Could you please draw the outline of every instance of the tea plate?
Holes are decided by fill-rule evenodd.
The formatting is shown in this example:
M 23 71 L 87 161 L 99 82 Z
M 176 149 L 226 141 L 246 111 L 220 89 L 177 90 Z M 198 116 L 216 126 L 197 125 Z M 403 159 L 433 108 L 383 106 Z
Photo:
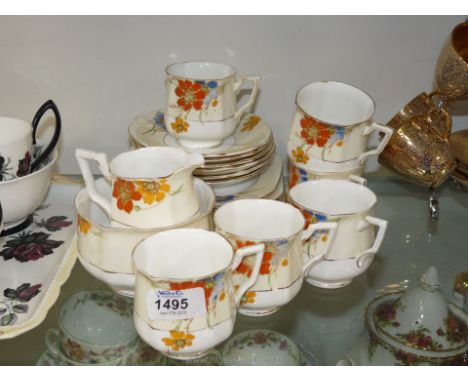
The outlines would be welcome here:
M 260 150 L 272 140 L 272 133 L 270 128 L 263 119 L 248 113 L 246 113 L 239 122 L 232 136 L 228 137 L 218 146 L 211 148 L 199 150 L 193 150 L 203 154 L 207 162 L 226 159 L 231 160 L 235 157 L 244 157 L 252 155 Z M 164 122 L 164 113 L 160 110 L 156 110 L 139 116 L 130 124 L 128 129 L 130 137 L 136 144 L 144 147 L 151 146 L 169 146 L 182 148 L 187 151 L 191 150 L 179 145 L 176 140 L 167 132 L 167 128 Z
M 38 326 L 45 318 L 48 311 L 55 302 L 59 295 L 61 286 L 68 278 L 76 260 L 76 253 L 70 249 L 76 241 L 75 234 L 76 227 L 75 214 L 73 207 L 73 198 L 80 186 L 53 182 L 46 198 L 42 205 L 34 211 L 30 225 L 19 232 L 2 238 L 0 246 L 0 339 L 12 338 L 24 333 Z
M 232 187 L 223 189 L 222 194 L 215 188 L 213 188 L 215 192 L 217 204 L 243 198 L 263 198 L 275 192 L 282 178 L 283 162 L 280 155 L 276 154 L 274 158 L 273 162 L 265 172 L 259 176 L 257 180 L 244 190 L 238 192 Z

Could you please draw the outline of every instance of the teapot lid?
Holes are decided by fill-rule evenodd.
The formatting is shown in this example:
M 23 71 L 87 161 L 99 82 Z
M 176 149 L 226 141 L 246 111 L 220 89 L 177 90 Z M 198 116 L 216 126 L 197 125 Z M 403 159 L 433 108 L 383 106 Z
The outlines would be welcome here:
M 439 290 L 441 285 L 436 268 L 431 266 L 426 272 L 419 277 L 419 286 L 404 293 L 396 294 L 394 298 L 382 299 L 381 303 L 377 304 L 372 313 L 372 318 L 376 332 L 384 339 L 395 342 L 410 348 L 432 352 L 453 351 L 466 346 L 468 339 L 467 315 L 452 305 L 448 303 Z

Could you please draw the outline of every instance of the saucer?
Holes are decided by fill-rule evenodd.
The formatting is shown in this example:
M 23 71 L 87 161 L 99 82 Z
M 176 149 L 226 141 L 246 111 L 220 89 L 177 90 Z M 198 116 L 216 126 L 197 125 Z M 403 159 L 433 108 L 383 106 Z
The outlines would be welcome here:
M 130 125 L 128 129 L 130 137 L 138 145 L 143 147 L 152 146 L 168 146 L 180 148 L 190 152 L 191 151 L 200 152 L 205 157 L 206 163 L 228 161 L 228 162 L 245 157 L 249 157 L 262 150 L 266 145 L 270 144 L 273 138 L 271 130 L 264 120 L 259 118 L 253 123 L 251 121 L 252 114 L 246 113 L 239 122 L 233 134 L 225 139 L 221 144 L 215 147 L 206 149 L 194 150 L 181 146 L 167 131 L 164 122 L 164 114 L 161 109 L 138 116 Z
M 164 356 L 145 343 L 140 339 L 135 347 L 135 349 L 126 354 L 119 363 L 119 365 L 126 366 L 151 366 L 164 365 L 165 363 Z M 36 363 L 36 366 L 67 366 L 65 362 L 58 357 L 54 355 L 48 350 L 45 350 Z M 89 364 L 83 363 L 82 366 L 99 366 L 99 364 Z
M 251 185 L 241 191 L 237 191 L 233 186 L 224 188 L 222 193 L 219 193 L 217 189 L 213 186 L 216 196 L 216 201 L 233 200 L 236 198 L 261 198 L 273 192 L 278 184 L 279 179 L 282 178 L 283 162 L 280 156 L 276 153 L 272 163 L 264 173 L 260 175 L 256 181 L 251 183 Z

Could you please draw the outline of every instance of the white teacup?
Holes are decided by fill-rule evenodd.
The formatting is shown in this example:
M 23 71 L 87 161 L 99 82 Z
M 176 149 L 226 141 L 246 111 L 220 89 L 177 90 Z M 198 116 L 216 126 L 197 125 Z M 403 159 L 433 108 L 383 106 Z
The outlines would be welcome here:
M 375 194 L 364 185 L 365 180 L 354 176 L 353 181 L 324 179 L 301 183 L 292 188 L 289 193 L 289 198 L 293 205 L 300 209 L 309 224 L 323 221 L 334 222 L 338 223 L 336 237 L 328 251 L 327 260 L 341 260 L 353 258 L 357 258 L 357 264 L 361 265 L 367 262 L 367 258 L 373 257 L 379 249 L 384 238 L 387 227 L 387 221 L 373 216 L 377 198 Z M 315 256 L 318 251 L 322 251 L 323 234 L 314 236 L 309 240 L 305 254 L 306 258 Z M 353 182 L 358 180 L 361 184 Z M 377 233 L 374 232 L 377 226 Z
M 214 215 L 216 230 L 229 240 L 235 249 L 258 243 L 264 243 L 265 251 L 258 279 L 254 286 L 245 294 L 241 304 L 240 313 L 253 316 L 262 316 L 271 314 L 275 312 L 294 298 L 301 288 L 304 276 L 314 265 L 322 259 L 333 241 L 337 225 L 333 223 L 324 223 L 312 224 L 304 231 L 305 221 L 299 210 L 288 204 L 278 201 L 262 199 L 243 199 L 228 203 L 219 208 Z M 322 252 L 304 262 L 303 256 L 303 242 L 309 238 L 317 231 L 328 233 L 328 242 Z M 237 267 L 233 277 L 235 285 L 239 284 L 251 273 L 254 266 L 254 260 L 247 257 Z
M 321 81 L 306 85 L 297 92 L 296 99 L 296 109 L 288 144 L 288 155 L 296 163 L 308 167 L 312 159 L 337 163 L 348 162 L 347 167 L 354 167 L 361 164 L 370 156 L 380 154 L 388 142 L 393 132 L 392 128 L 378 124 L 372 120 L 376 108 L 373 99 L 363 91 L 348 84 L 330 81 Z M 367 150 L 368 139 L 372 131 L 381 131 L 384 136 L 376 149 Z
M 181 223 L 195 214 L 199 208 L 199 202 L 193 184 L 192 173 L 195 168 L 204 164 L 204 157 L 198 153 L 187 153 L 179 149 L 167 147 L 147 147 L 120 154 L 109 163 L 106 154 L 79 149 L 76 150 L 76 155 L 90 198 L 104 210 L 112 220 L 123 225 L 141 228 L 153 228 Z M 102 195 L 97 192 L 94 178 L 89 165 L 89 159 L 98 162 L 100 171 L 108 181 L 112 182 L 112 197 L 110 201 Z
M 228 65 L 210 62 L 182 62 L 169 65 L 166 69 L 167 102 L 165 115 L 167 131 L 179 140 L 180 144 L 192 148 L 204 148 L 218 145 L 235 130 L 237 124 L 244 113 L 254 104 L 258 90 L 259 76 L 241 76 L 236 80 L 236 69 Z M 253 86 L 250 98 L 241 108 L 237 108 L 237 94 L 245 82 L 252 82 Z
M 27 175 L 37 169 L 49 156 L 57 144 L 60 136 L 61 128 L 61 118 L 57 107 L 53 101 L 49 100 L 41 106 L 34 116 L 32 124 L 19 119 L 0 117 L 0 181 L 6 181 Z M 55 116 L 55 122 L 54 133 L 49 144 L 33 160 L 33 151 L 36 146 L 36 134 L 39 123 L 42 117 L 48 110 L 52 110 Z
M 155 234 L 142 241 L 134 250 L 133 256 L 136 274 L 134 321 L 139 334 L 150 346 L 172 358 L 183 359 L 193 359 L 201 357 L 232 334 L 238 306 L 245 292 L 256 282 L 262 261 L 264 245 L 259 244 L 234 251 L 229 242 L 216 233 L 200 229 L 174 229 Z M 255 255 L 255 264 L 249 277 L 239 284 L 238 290 L 234 288 L 232 274 L 244 257 L 250 255 Z

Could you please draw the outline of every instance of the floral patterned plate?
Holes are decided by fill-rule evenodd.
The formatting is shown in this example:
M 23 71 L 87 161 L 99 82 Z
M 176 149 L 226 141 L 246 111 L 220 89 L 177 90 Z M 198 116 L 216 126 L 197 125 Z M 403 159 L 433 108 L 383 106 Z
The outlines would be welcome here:
M 212 366 L 223 365 L 220 357 L 215 350 L 204 357 L 190 361 L 181 361 L 168 358 L 152 348 L 140 339 L 134 350 L 125 356 L 120 364 L 122 366 L 181 366 L 185 365 L 190 366 Z M 36 363 L 36 366 L 66 366 L 64 362 L 57 357 L 53 355 L 50 351 L 46 350 L 42 354 Z M 89 364 L 83 364 L 83 366 L 89 366 Z
M 233 135 L 225 139 L 221 145 L 200 151 L 204 156 L 207 163 L 228 161 L 245 157 L 249 157 L 262 150 L 266 145 L 271 144 L 272 134 L 270 127 L 260 117 L 246 113 L 239 123 Z M 187 151 L 188 149 L 179 145 L 176 141 L 167 131 L 167 127 L 164 120 L 164 113 L 160 110 L 156 110 L 139 116 L 131 123 L 128 130 L 131 138 L 138 145 L 143 147 L 152 146 L 167 146 L 180 147 Z
M 55 302 L 59 294 L 61 285 L 66 281 L 76 260 L 76 254 L 70 248 L 74 241 L 75 225 L 75 215 L 73 207 L 73 197 L 79 189 L 78 185 L 62 184 L 53 182 L 45 201 L 33 214 L 30 225 L 18 233 L 3 237 L 0 242 L 0 339 L 13 338 L 30 330 L 39 325 L 44 319 L 49 309 Z

